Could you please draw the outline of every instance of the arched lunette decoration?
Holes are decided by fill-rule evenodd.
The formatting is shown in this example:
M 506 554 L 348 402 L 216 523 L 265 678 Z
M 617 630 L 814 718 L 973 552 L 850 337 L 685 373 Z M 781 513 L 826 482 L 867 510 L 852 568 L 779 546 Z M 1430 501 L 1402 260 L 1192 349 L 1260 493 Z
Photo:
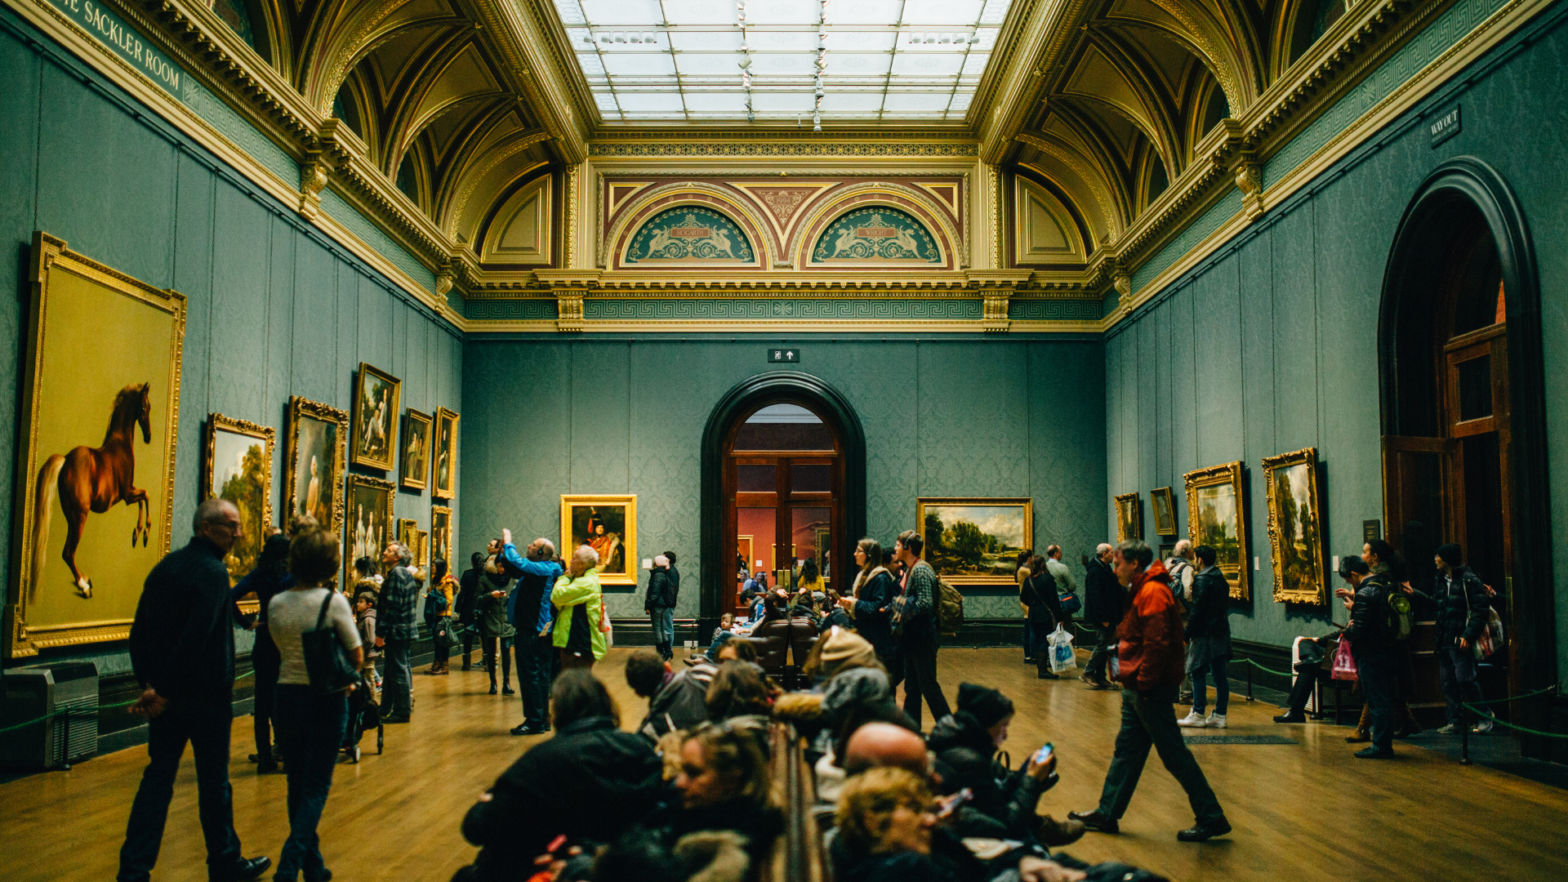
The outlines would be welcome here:
M 1552 547 L 1550 492 L 1540 291 L 1533 245 L 1523 210 L 1505 179 L 1495 169 L 1475 156 L 1458 156 L 1436 167 L 1421 184 L 1402 216 L 1387 263 L 1380 304 L 1378 348 L 1382 430 L 1387 437 L 1411 432 L 1402 422 L 1399 396 L 1410 393 L 1412 379 L 1401 375 L 1430 359 L 1431 337 L 1407 332 L 1409 327 L 1432 309 L 1429 283 L 1435 253 L 1450 239 L 1449 220 L 1455 208 L 1464 204 L 1479 213 L 1494 240 L 1501 268 L 1507 325 L 1512 478 L 1510 488 L 1515 577 L 1524 585 L 1553 586 L 1552 555 L 1524 551 Z M 1519 652 L 1520 688 L 1528 692 L 1556 682 L 1555 592 L 1547 588 L 1515 594 L 1515 621 L 1534 625 L 1518 629 L 1510 639 Z M 1519 705 L 1521 725 L 1545 730 L 1547 706 L 1530 702 Z M 1526 756 L 1545 757 L 1551 750 L 1545 739 L 1526 737 L 1523 744 Z
M 841 510 L 843 534 L 850 543 L 865 535 L 866 511 L 866 455 L 864 431 L 854 410 L 839 391 L 814 375 L 793 371 L 776 371 L 753 376 L 732 387 L 714 407 L 706 424 L 701 443 L 701 593 L 698 634 L 709 633 L 716 624 L 723 591 L 733 590 L 733 547 L 726 553 L 723 547 L 723 490 L 724 444 L 727 431 L 736 421 L 769 404 L 790 403 L 805 406 L 831 425 L 842 446 L 844 484 Z

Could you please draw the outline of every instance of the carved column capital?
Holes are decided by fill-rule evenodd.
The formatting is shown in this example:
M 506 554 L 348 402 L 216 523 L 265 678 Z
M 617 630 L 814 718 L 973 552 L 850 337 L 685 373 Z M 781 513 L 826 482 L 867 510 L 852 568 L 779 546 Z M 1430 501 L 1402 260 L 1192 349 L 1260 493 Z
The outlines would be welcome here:
M 318 154 L 311 156 L 301 167 L 301 175 L 298 211 L 306 220 L 314 221 L 318 217 L 321 199 L 320 195 L 328 183 L 332 168 L 324 155 Z
M 983 289 L 981 292 L 983 300 L 983 326 L 986 333 L 1005 332 L 1010 329 L 1009 309 L 1012 291 L 1009 287 L 998 289 Z
M 1247 159 L 1236 164 L 1233 171 L 1235 184 L 1242 193 L 1246 212 L 1249 220 L 1255 221 L 1265 212 L 1262 168 L 1259 163 Z
M 561 332 L 580 332 L 584 330 L 584 291 L 580 289 L 574 290 L 563 290 L 557 293 L 557 329 Z

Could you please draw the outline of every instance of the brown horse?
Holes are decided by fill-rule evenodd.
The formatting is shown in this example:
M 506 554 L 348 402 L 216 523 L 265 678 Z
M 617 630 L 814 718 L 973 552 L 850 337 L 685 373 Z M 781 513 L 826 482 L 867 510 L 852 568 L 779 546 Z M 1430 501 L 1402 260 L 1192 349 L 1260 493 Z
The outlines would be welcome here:
M 31 574 L 29 582 L 29 603 L 36 602 L 36 591 L 44 562 L 56 490 L 69 530 L 62 557 L 71 570 L 77 592 L 84 598 L 92 597 L 92 581 L 79 571 L 74 559 L 89 512 L 103 514 L 116 503 L 137 504 L 137 522 L 130 541 L 134 548 L 139 537 L 144 548 L 148 543 L 151 529 L 150 503 L 145 490 L 134 487 L 134 430 L 139 425 L 145 443 L 150 443 L 150 402 L 149 383 L 125 386 L 116 396 L 104 442 L 100 448 L 78 446 L 65 455 L 52 454 L 40 469 L 36 481 Z

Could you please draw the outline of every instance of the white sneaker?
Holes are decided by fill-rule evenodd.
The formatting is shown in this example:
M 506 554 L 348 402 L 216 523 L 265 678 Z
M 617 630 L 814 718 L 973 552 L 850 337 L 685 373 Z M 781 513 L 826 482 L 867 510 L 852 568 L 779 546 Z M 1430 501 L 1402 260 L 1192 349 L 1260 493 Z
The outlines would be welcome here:
M 1473 734 L 1488 734 L 1492 732 L 1494 728 L 1493 721 L 1484 719 L 1472 728 Z
M 1224 729 L 1227 727 L 1226 716 L 1218 713 L 1211 713 L 1202 725 L 1208 728 Z
M 1204 718 L 1194 710 L 1186 716 L 1177 721 L 1177 725 L 1181 727 L 1196 728 L 1204 728 L 1207 724 Z

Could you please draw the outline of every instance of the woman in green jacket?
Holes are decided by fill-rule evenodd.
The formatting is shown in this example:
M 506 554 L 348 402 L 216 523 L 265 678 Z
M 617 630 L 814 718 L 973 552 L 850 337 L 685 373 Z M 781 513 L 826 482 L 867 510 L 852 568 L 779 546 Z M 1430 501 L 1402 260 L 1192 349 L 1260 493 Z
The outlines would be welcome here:
M 551 603 L 557 610 L 552 643 L 561 654 L 561 669 L 589 668 L 605 655 L 608 647 L 605 626 L 601 586 L 597 569 L 598 553 L 590 546 L 584 545 L 577 548 L 571 558 L 567 572 L 558 579 L 551 593 Z

